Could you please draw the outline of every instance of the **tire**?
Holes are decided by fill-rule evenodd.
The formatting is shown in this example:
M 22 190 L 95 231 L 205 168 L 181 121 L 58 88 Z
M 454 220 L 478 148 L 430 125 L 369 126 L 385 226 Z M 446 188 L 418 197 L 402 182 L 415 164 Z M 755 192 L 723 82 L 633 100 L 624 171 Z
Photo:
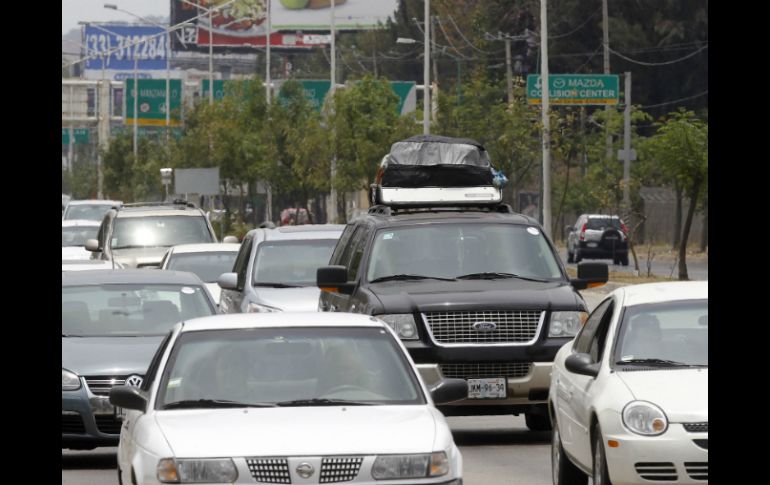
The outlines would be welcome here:
M 593 460 L 593 485 L 612 485 L 609 475 L 604 445 L 604 440 L 599 426 L 597 423 L 594 433 Z
M 563 448 L 558 430 L 558 423 L 553 427 L 551 447 L 551 462 L 552 480 L 554 485 L 587 485 L 588 477 L 581 470 L 576 467 L 566 455 Z
M 548 431 L 552 429 L 551 420 L 547 412 L 534 411 L 536 412 L 531 412 L 525 413 L 525 422 L 527 427 L 532 431 Z
M 613 258 L 613 265 L 619 265 L 620 263 L 620 258 L 616 256 L 614 257 Z
M 575 249 L 574 258 L 574 262 L 577 263 L 581 262 L 582 258 L 583 259 L 580 253 L 579 247 Z
M 574 263 L 574 253 L 567 251 L 567 262 L 570 263 Z
M 622 266 L 627 266 L 629 265 L 629 261 L 628 254 L 626 254 L 622 256 L 621 255 L 620 260 Z

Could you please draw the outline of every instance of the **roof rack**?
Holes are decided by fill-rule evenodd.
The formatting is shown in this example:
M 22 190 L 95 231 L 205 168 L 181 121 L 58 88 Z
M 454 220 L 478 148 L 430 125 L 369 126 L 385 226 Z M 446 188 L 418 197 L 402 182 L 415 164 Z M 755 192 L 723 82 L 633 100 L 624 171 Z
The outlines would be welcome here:
M 182 199 L 176 199 L 171 202 L 140 202 L 123 204 L 122 207 L 125 208 L 145 207 L 168 206 L 182 206 L 182 208 L 198 208 L 194 203 L 186 201 Z
M 514 212 L 510 204 L 500 203 L 492 205 L 488 204 L 472 205 L 450 206 L 399 206 L 375 205 L 369 208 L 368 213 L 375 215 L 392 216 L 396 215 L 422 213 L 455 212 L 477 212 L 500 213 L 506 213 L 513 214 Z

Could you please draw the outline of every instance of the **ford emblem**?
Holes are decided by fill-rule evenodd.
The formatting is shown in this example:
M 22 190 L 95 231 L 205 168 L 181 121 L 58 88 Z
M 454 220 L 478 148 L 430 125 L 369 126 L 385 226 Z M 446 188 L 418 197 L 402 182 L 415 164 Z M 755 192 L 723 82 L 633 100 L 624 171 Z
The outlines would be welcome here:
M 495 330 L 497 326 L 496 323 L 490 322 L 475 322 L 472 326 L 474 330 L 481 331 L 491 331 Z

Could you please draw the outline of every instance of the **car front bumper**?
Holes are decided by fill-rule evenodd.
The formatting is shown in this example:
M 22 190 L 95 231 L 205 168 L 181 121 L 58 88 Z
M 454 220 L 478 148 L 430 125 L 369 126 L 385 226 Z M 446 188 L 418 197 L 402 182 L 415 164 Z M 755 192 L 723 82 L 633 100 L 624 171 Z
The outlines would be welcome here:
M 620 243 L 613 248 L 602 247 L 599 242 L 581 241 L 579 243 L 580 256 L 584 258 L 612 258 L 615 256 L 622 256 L 628 254 L 628 248 L 627 243 Z
M 114 409 L 107 397 L 93 395 L 84 386 L 74 391 L 62 391 L 62 448 L 82 448 L 98 446 L 116 446 L 119 440 L 120 421 L 114 416 Z

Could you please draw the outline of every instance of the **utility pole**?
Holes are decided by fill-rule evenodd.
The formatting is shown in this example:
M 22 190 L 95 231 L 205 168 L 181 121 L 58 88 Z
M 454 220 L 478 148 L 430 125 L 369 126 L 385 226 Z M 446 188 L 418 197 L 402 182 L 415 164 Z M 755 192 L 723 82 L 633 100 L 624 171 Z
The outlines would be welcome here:
M 134 51 L 134 70 L 133 74 L 134 78 L 133 86 L 134 90 L 133 117 L 133 163 L 136 164 L 138 156 L 138 101 L 139 93 L 138 78 L 137 53 Z
M 542 67 L 541 82 L 542 102 L 543 148 L 543 229 L 547 236 L 551 237 L 551 206 L 550 161 L 550 132 L 549 109 L 549 80 L 548 57 L 547 11 L 546 0 L 540 0 L 541 10 L 541 63 Z
M 266 88 L 266 100 L 268 106 L 271 102 L 271 71 L 270 73 L 271 62 L 271 1 L 267 0 L 267 34 L 266 57 L 266 74 L 265 78 Z
M 98 125 L 97 129 L 99 150 L 97 156 L 97 198 L 103 199 L 103 178 L 102 153 L 107 150 L 109 142 L 109 136 L 111 89 L 111 82 L 103 77 L 99 85 L 99 102 Z
M 632 159 L 631 144 L 631 72 L 625 72 L 625 85 L 624 98 L 625 102 L 624 117 L 624 172 L 623 195 L 623 204 L 625 212 L 626 223 L 630 225 L 629 216 L 631 212 L 630 195 L 630 163 Z
M 511 53 L 511 41 L 510 37 L 506 37 L 505 40 L 506 65 L 507 87 L 508 104 L 511 105 L 513 102 L 513 93 L 512 76 Z
M 430 0 L 424 0 L 424 23 L 425 27 L 424 34 L 424 62 L 423 77 L 424 93 L 423 134 L 429 136 L 430 132 L 431 96 L 430 91 L 430 28 Z
M 211 5 L 208 11 L 209 17 L 209 106 L 213 105 L 214 97 L 214 90 L 213 61 L 213 7 Z
M 609 40 L 608 17 L 608 0 L 602 0 L 602 10 L 603 18 L 602 22 L 603 32 L 603 71 L 605 75 L 610 74 Z M 611 109 L 609 105 L 605 105 L 605 112 L 606 116 L 605 125 L 606 149 L 606 160 L 612 160 L 612 136 L 610 133 L 610 125 L 609 121 Z
M 336 35 L 335 12 L 335 0 L 331 0 L 331 17 L 330 21 L 331 27 L 331 54 L 330 77 L 330 87 L 329 94 L 331 97 L 331 103 L 332 111 L 334 108 L 334 97 L 336 89 Z M 330 201 L 328 215 L 328 222 L 333 223 L 337 223 L 338 216 L 337 205 L 337 194 L 334 183 L 336 175 L 336 139 L 334 131 L 334 127 L 332 127 L 332 132 L 333 150 L 331 164 L 330 195 Z
M 68 170 L 71 176 L 73 172 L 74 143 L 74 137 L 73 120 L 74 116 L 73 107 L 74 85 L 70 85 L 69 90 L 69 109 L 70 113 L 69 130 L 68 158 Z
M 437 56 L 433 56 L 432 60 L 433 76 L 433 82 L 431 86 L 432 88 L 434 83 L 437 87 L 438 85 Z M 436 46 L 436 28 L 432 28 L 432 43 L 431 48 L 435 50 Z M 431 25 L 439 20 L 436 16 L 435 16 L 431 16 Z M 433 110 L 434 112 L 437 106 L 437 101 L 432 96 L 432 102 L 434 103 Z

